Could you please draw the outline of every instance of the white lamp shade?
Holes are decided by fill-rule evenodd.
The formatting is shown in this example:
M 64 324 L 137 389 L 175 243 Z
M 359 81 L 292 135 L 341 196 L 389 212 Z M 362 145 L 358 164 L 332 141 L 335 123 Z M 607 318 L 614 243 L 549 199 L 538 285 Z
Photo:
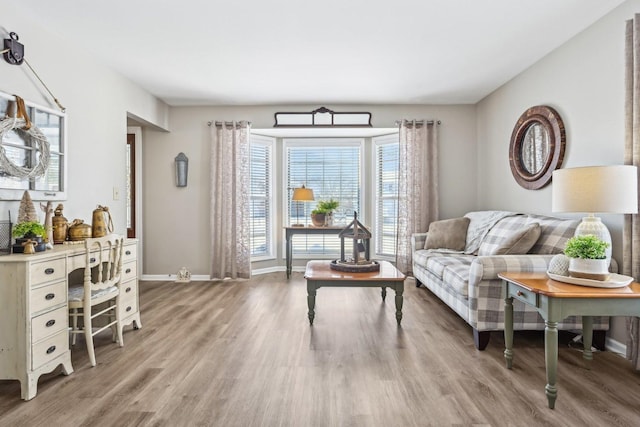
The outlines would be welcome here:
M 614 165 L 612 166 L 600 166 L 558 169 L 553 172 L 552 185 L 552 212 L 558 212 L 611 213 L 638 213 L 637 184 L 638 180 L 637 167 L 628 165 Z

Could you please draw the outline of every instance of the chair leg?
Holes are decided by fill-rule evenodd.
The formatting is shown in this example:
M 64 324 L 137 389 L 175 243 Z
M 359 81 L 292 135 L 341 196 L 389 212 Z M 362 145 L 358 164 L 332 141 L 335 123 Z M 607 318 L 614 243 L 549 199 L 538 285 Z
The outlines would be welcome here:
M 84 312 L 83 321 L 84 319 L 84 332 L 87 349 L 89 356 L 90 361 L 92 366 L 95 367 L 96 363 L 95 352 L 93 344 L 92 325 L 91 314 L 91 310 L 83 310 Z
M 74 307 L 73 311 L 72 320 L 72 331 L 78 331 L 78 324 L 77 326 L 78 320 L 78 309 Z M 72 333 L 72 345 L 76 345 L 76 339 L 77 333 Z

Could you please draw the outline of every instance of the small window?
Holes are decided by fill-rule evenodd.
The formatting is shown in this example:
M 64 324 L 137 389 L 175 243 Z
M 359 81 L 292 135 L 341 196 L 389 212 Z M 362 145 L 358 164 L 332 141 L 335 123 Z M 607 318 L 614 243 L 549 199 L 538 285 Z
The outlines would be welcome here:
M 25 101 L 27 113 L 33 125 L 40 129 L 48 141 L 50 154 L 49 165 L 44 175 L 36 178 L 22 178 L 10 176 L 0 165 L 0 198 L 6 200 L 20 200 L 25 190 L 29 190 L 33 199 L 42 200 L 66 200 L 66 183 L 65 179 L 66 163 L 66 139 L 65 134 L 66 114 L 33 104 Z M 30 168 L 37 164 L 40 154 L 32 142 L 13 130 L 6 130 L 3 134 L 1 143 L 5 153 L 7 160 L 18 166 Z M 0 92 L 0 115 L 3 121 L 10 120 L 6 115 L 10 112 L 15 111 L 15 96 Z M 11 117 L 15 116 L 11 112 Z

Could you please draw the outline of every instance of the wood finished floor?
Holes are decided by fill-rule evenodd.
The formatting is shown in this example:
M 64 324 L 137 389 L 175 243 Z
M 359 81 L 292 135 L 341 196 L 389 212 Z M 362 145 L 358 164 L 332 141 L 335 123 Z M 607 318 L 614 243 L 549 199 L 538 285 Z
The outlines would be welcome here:
M 396 327 L 393 291 L 382 304 L 378 288 L 318 289 L 314 327 L 307 322 L 306 289 L 301 273 L 295 273 L 288 282 L 280 272 L 242 281 L 196 282 L 181 284 L 170 282 L 142 282 L 140 298 L 143 328 L 134 332 L 128 328 L 123 349 L 111 342 L 109 333 L 99 336 L 96 345 L 97 368 L 90 368 L 83 340 L 74 347 L 72 359 L 75 372 L 67 377 L 54 373 L 40 377 L 37 396 L 30 402 L 21 401 L 18 381 L 0 381 L 0 426 L 397 426 L 636 426 L 640 424 L 640 374 L 634 373 L 625 359 L 610 352 L 596 353 L 590 370 L 585 369 L 580 352 L 568 346 L 571 335 L 561 334 L 558 380 L 559 393 L 555 411 L 548 409 L 544 393 L 545 377 L 542 333 L 516 333 L 514 370 L 504 367 L 502 333 L 493 333 L 487 351 L 475 351 L 470 327 L 427 290 L 416 288 L 410 278 L 406 284 L 402 328 Z

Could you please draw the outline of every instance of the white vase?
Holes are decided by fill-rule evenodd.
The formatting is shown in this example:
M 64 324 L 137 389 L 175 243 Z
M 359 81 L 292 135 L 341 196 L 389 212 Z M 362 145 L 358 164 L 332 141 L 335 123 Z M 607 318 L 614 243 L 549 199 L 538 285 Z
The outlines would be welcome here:
M 594 280 L 605 281 L 609 279 L 610 275 L 608 268 L 608 263 L 606 259 L 590 259 L 570 258 L 569 263 L 569 273 L 571 277 L 581 278 Z

